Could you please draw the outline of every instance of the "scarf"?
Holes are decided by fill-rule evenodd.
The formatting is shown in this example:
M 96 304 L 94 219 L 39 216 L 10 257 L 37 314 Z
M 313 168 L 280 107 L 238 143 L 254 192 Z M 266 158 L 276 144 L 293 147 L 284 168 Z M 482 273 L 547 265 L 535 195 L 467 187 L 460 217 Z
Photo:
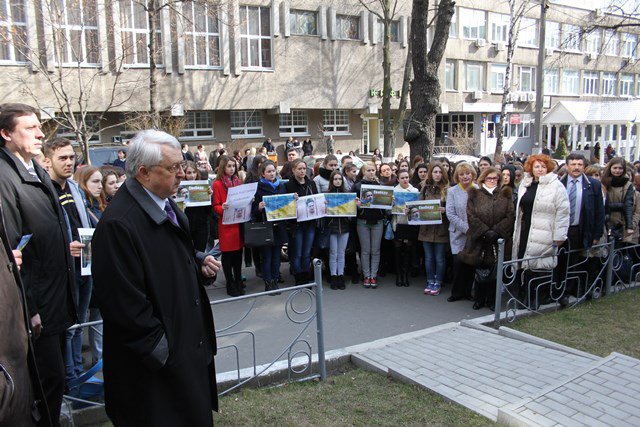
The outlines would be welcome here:
M 237 186 L 241 184 L 241 182 L 238 176 L 234 174 L 231 179 L 225 174 L 224 173 L 221 177 L 222 182 L 225 187 L 228 188 Z
M 263 177 L 260 180 L 260 182 L 268 185 L 271 187 L 275 190 L 279 187 L 280 183 L 280 180 L 276 177 L 275 181 L 271 182 Z
M 473 183 L 470 183 L 468 187 L 466 188 L 463 187 L 461 183 L 458 183 L 458 185 L 463 191 L 467 192 L 468 189 L 473 187 Z
M 629 180 L 628 176 L 623 175 L 621 176 L 612 176 L 611 179 L 611 185 L 614 187 L 623 187 Z

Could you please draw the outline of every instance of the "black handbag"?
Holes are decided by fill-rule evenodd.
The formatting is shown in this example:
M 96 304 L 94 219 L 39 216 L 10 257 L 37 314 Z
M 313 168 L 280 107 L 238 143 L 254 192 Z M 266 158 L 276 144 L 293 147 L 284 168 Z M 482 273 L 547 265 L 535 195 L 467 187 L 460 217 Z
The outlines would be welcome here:
M 265 221 L 263 222 L 248 222 L 243 224 L 244 246 L 249 247 L 255 247 L 255 248 L 267 246 L 274 246 L 275 242 L 274 235 L 274 223 Z
M 482 284 L 487 283 L 495 282 L 497 278 L 497 260 L 495 245 L 492 245 L 492 249 L 494 254 L 494 258 L 496 261 L 493 265 L 483 265 L 476 267 L 475 274 L 475 281 Z M 484 259 L 484 250 L 480 258 L 480 259 Z
M 395 238 L 399 240 L 417 240 L 419 232 L 419 226 L 414 225 L 402 224 L 397 224 L 395 234 Z

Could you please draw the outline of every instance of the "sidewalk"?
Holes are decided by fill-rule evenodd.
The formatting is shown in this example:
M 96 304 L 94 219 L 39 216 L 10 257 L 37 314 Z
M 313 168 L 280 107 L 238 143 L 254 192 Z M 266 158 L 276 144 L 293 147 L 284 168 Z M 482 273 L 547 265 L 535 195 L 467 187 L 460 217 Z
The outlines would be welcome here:
M 606 358 L 602 358 L 502 327 L 499 331 L 472 322 L 464 321 L 460 323 L 452 323 L 347 348 L 353 362 L 360 366 L 388 374 L 399 380 L 416 384 L 502 424 L 517 426 L 572 426 L 585 425 L 636 426 L 640 425 L 640 360 L 614 353 Z

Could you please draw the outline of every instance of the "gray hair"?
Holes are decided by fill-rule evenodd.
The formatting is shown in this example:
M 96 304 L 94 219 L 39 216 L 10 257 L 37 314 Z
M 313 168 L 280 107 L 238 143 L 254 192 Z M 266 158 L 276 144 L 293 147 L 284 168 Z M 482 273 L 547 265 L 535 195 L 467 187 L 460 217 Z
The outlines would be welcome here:
M 135 178 L 141 166 L 151 167 L 159 165 L 162 160 L 162 155 L 161 146 L 167 146 L 181 151 L 181 145 L 175 137 L 165 132 L 157 130 L 150 129 L 138 132 L 130 141 L 125 165 L 127 178 Z

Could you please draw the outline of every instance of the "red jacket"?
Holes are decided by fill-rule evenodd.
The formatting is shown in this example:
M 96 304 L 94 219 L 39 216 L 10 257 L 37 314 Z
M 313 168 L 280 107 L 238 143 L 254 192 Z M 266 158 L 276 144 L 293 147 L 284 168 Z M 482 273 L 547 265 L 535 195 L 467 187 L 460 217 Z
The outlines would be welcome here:
M 218 218 L 218 230 L 220 249 L 223 252 L 237 251 L 243 248 L 243 243 L 240 231 L 240 224 L 222 224 L 223 210 L 222 205 L 227 199 L 228 190 L 220 179 L 213 182 L 213 196 L 212 201 L 213 209 Z

